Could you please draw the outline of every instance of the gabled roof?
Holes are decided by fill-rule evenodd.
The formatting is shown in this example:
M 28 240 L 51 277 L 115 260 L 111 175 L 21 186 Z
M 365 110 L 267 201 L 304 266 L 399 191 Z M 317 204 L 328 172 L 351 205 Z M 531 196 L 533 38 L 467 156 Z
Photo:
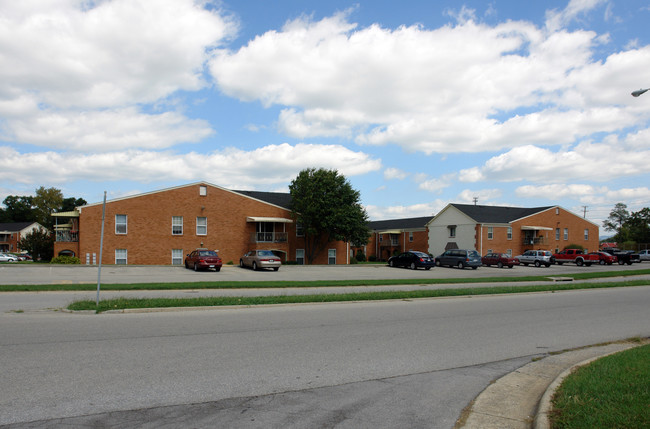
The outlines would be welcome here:
M 243 195 L 269 203 L 280 207 L 285 208 L 290 210 L 291 204 L 292 199 L 289 193 L 266 192 L 256 191 L 251 191 L 233 190 L 232 192 L 238 193 Z
M 0 232 L 7 232 L 12 233 L 19 232 L 35 224 L 41 227 L 41 225 L 36 222 L 24 222 L 4 223 L 0 223 Z
M 373 221 L 368 223 L 368 227 L 373 231 L 394 230 L 407 230 L 422 229 L 426 228 L 426 224 L 431 220 L 432 216 L 428 216 L 426 217 L 421 217 L 375 221 Z
M 508 223 L 545 211 L 554 207 L 551 206 L 528 208 L 493 206 L 462 204 L 455 204 L 453 203 L 449 205 L 454 207 L 478 223 Z

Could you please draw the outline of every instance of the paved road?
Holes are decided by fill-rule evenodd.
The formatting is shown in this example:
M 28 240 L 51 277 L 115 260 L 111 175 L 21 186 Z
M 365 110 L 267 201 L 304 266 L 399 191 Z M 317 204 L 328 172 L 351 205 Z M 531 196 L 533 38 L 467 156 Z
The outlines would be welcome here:
M 391 268 L 385 265 L 328 265 L 305 266 L 285 265 L 278 272 L 270 271 L 254 271 L 233 266 L 224 266 L 220 272 L 196 272 L 175 266 L 119 266 L 111 265 L 102 267 L 101 276 L 101 283 L 191 282 L 214 281 L 255 281 L 272 280 L 285 281 L 367 279 L 448 278 L 515 277 L 525 275 L 556 276 L 571 273 L 649 269 L 650 263 L 643 262 L 631 265 L 623 265 L 580 267 L 571 264 L 555 265 L 550 267 L 518 266 L 512 269 L 491 267 L 482 267 L 476 270 L 439 267 L 429 270 L 412 270 L 400 268 Z M 17 284 L 98 283 L 98 267 L 81 265 L 9 264 L 0 264 L 0 284 Z
M 0 313 L 0 387 L 0 424 L 17 423 L 9 427 L 75 426 L 100 427 L 338 427 L 342 428 L 417 427 L 451 428 L 464 407 L 494 379 L 550 351 L 630 337 L 650 335 L 650 287 L 627 288 L 509 296 L 253 308 L 164 313 L 83 315 L 54 312 Z

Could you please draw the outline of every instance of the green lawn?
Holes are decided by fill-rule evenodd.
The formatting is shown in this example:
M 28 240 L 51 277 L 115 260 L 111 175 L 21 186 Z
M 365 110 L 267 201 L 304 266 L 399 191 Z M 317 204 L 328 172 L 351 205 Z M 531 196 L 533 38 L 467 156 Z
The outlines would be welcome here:
M 554 409 L 550 416 L 552 429 L 589 429 L 650 428 L 650 344 L 648 344 L 605 357 L 579 369 L 565 379 L 553 398 Z

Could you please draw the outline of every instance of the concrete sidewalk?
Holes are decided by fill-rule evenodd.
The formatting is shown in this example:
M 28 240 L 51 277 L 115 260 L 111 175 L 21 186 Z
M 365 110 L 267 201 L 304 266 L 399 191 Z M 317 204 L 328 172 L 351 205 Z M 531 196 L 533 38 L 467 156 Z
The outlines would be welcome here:
M 548 413 L 551 409 L 551 397 L 563 380 L 575 368 L 586 364 L 601 357 L 641 345 L 644 343 L 623 342 L 572 350 L 549 356 L 537 361 L 532 362 L 499 379 L 483 391 L 467 408 L 454 428 L 481 429 L 545 429 L 549 429 Z

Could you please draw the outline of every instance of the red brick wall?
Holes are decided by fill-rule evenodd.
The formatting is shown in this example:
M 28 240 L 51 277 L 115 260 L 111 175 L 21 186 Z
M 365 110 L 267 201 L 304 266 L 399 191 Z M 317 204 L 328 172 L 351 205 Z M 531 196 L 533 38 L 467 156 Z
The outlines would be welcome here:
M 301 248 L 302 238 L 296 237 L 295 223 L 275 224 L 276 232 L 282 231 L 283 224 L 288 236 L 287 243 L 251 243 L 251 235 L 255 232 L 256 224 L 245 220 L 248 216 L 291 218 L 290 211 L 216 187 L 207 185 L 207 196 L 199 196 L 199 184 L 195 184 L 113 201 L 106 204 L 103 263 L 115 264 L 115 249 L 127 249 L 128 265 L 141 264 L 146 265 L 157 264 L 170 265 L 172 258 L 172 249 L 182 249 L 183 256 L 198 247 L 218 250 L 225 264 L 230 261 L 236 264 L 244 253 L 253 248 L 270 248 L 285 251 L 287 260 L 295 260 L 295 248 Z M 82 208 L 80 217 L 79 256 L 84 263 L 86 253 L 97 253 L 98 258 L 101 230 L 102 204 Z M 115 233 L 115 221 L 118 214 L 127 216 L 127 234 L 121 235 Z M 183 235 L 172 235 L 172 216 L 183 216 Z M 331 246 L 337 249 L 337 264 L 347 263 L 345 243 L 337 243 Z M 207 217 L 207 235 L 196 235 L 196 217 Z M 327 263 L 326 253 L 316 263 Z
M 366 251 L 366 259 L 373 255 L 378 260 L 386 260 L 396 252 L 401 252 L 409 250 L 419 251 L 428 253 L 428 231 L 413 231 L 413 241 L 409 241 L 409 232 L 400 232 L 397 246 L 391 246 L 385 245 L 390 242 L 391 234 L 382 234 L 383 239 L 380 244 L 378 234 L 372 233 L 368 243 L 365 247 Z M 364 250 L 364 247 L 354 247 L 355 255 L 358 250 Z
M 483 255 L 490 249 L 495 252 L 505 252 L 511 248 L 514 256 L 518 255 L 529 249 L 548 250 L 552 251 L 561 250 L 571 244 L 578 244 L 590 251 L 597 251 L 599 243 L 599 230 L 598 226 L 576 215 L 561 208 L 554 208 L 512 223 L 512 240 L 507 240 L 507 226 L 493 226 L 493 239 L 488 239 L 488 226 L 477 226 L 477 250 L 481 251 Z M 536 230 L 536 236 L 543 239 L 532 245 L 524 245 L 525 232 L 522 230 L 522 226 L 540 226 L 549 228 L 553 230 Z M 564 240 L 564 228 L 568 228 L 569 234 L 568 240 Z M 560 228 L 560 239 L 556 240 L 555 228 Z M 584 229 L 589 230 L 588 241 L 584 239 Z

